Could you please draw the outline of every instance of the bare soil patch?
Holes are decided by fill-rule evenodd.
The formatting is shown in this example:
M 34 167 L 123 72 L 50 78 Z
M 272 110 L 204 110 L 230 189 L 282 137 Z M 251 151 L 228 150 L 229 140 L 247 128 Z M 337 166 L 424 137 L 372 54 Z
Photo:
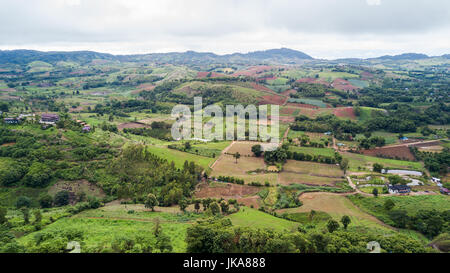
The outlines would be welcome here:
M 388 147 L 374 148 L 376 149 L 364 150 L 362 153 L 365 155 L 391 158 L 398 159 L 411 160 L 415 160 L 415 158 L 408 146 L 400 146 L 392 147 L 386 146 Z
M 136 122 L 129 122 L 127 123 L 123 123 L 118 125 L 118 130 L 122 130 L 126 128 L 149 128 L 151 127 L 147 124 L 140 123 Z
M 102 189 L 84 179 L 83 180 L 71 181 L 60 181 L 55 184 L 49 189 L 48 193 L 53 196 L 57 193 L 61 191 L 69 191 L 69 202 L 72 204 L 76 203 L 77 194 L 84 192 L 88 196 L 93 196 L 101 198 L 106 196 Z

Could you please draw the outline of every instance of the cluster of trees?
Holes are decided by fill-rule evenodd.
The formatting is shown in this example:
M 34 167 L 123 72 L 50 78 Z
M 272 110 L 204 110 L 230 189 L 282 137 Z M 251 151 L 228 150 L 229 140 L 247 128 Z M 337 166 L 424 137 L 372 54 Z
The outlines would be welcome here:
M 406 228 L 416 230 L 420 232 L 429 238 L 432 238 L 444 232 L 450 232 L 450 210 L 440 212 L 435 210 L 419 210 L 415 215 L 409 216 L 406 210 L 399 209 L 389 211 L 389 216 L 393 223 L 395 227 L 402 228 Z
M 4 128 L 0 128 L 3 134 L 0 138 L 0 143 L 14 143 L 14 145 L 9 145 L 0 147 L 0 157 L 8 158 L 0 167 L 0 184 L 3 186 L 8 186 L 24 185 L 30 187 L 45 187 L 54 178 L 73 180 L 87 178 L 86 176 L 89 172 L 91 165 L 83 162 L 101 158 L 106 158 L 114 152 L 106 143 L 90 143 L 77 138 L 70 140 L 63 140 L 61 134 L 52 135 L 40 134 L 34 135 L 20 131 L 15 131 Z M 73 163 L 65 158 L 69 158 L 73 161 L 81 161 L 84 163 Z
M 311 119 L 306 116 L 302 115 L 297 117 L 296 118 L 295 123 L 291 125 L 291 129 L 295 131 L 303 131 L 324 133 L 327 132 L 332 132 L 336 136 L 344 134 L 349 134 L 355 137 L 357 133 L 362 133 L 365 129 L 359 124 L 355 122 L 348 120 L 342 120 L 333 115 L 328 115 L 320 116 L 314 119 Z
M 242 185 L 244 184 L 244 180 L 242 179 L 237 178 L 230 176 L 218 176 L 218 178 L 217 179 L 222 182 L 233 183 L 237 184 Z
M 151 128 L 124 128 L 123 132 L 126 133 L 130 133 L 132 134 L 146 136 L 168 141 L 172 140 L 171 131 L 171 125 L 163 122 L 154 122 L 151 124 Z
M 279 232 L 272 229 L 266 229 L 234 227 L 229 219 L 208 219 L 199 222 L 188 228 L 186 241 L 187 243 L 187 252 L 192 253 L 367 253 L 367 243 L 371 241 L 375 241 L 379 242 L 383 251 L 397 253 L 418 253 L 432 251 L 425 248 L 419 242 L 401 234 L 386 237 L 382 235 L 369 233 L 364 233 L 339 229 L 339 223 L 335 222 L 329 223 L 328 229 L 334 232 L 324 232 L 315 230 L 307 231 L 302 230 L 295 232 Z
M 450 165 L 450 148 L 443 148 L 442 152 L 436 153 L 423 151 L 423 152 L 419 151 L 416 147 L 410 147 L 412 152 L 418 160 L 424 161 L 426 167 L 430 172 L 444 176 L 448 173 L 448 169 Z
M 110 180 L 99 182 L 105 191 L 120 198 L 138 198 L 144 200 L 147 195 L 152 192 L 157 198 L 160 205 L 167 206 L 177 204 L 184 198 L 190 197 L 193 190 L 201 177 L 202 169 L 193 162 L 186 161 L 181 169 L 177 168 L 174 163 L 160 158 L 147 150 L 141 145 L 131 145 L 124 148 L 121 155 L 112 161 L 106 172 L 111 175 Z
M 380 136 L 367 137 L 366 135 L 366 137 L 360 140 L 359 143 L 359 147 L 363 149 L 370 149 L 376 147 L 380 147 L 384 146 L 386 142 L 385 138 L 384 138 Z
M 115 124 L 107 123 L 105 120 L 100 126 L 100 128 L 104 131 L 109 131 L 115 133 L 119 132 L 118 131 L 118 129 L 116 125 Z
M 324 97 L 329 88 L 321 84 L 301 83 L 296 82 L 291 86 L 298 91 L 297 92 L 297 93 L 290 94 L 290 97 L 294 98 L 309 97 Z
M 339 156 L 333 156 L 335 157 L 320 155 L 313 155 L 305 153 L 288 151 L 286 152 L 287 156 L 287 159 L 291 159 L 299 161 L 306 161 L 322 163 L 329 164 L 335 164 L 340 162 L 341 157 Z

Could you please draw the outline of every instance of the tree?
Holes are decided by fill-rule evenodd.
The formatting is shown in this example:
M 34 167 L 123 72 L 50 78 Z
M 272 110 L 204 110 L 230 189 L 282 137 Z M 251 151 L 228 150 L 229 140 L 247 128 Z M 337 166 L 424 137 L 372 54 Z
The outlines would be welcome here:
M 181 211 L 185 212 L 186 208 L 187 208 L 188 204 L 187 200 L 184 198 L 182 198 L 179 202 L 179 204 L 178 204 L 180 208 Z
M 336 221 L 332 219 L 330 220 L 329 220 L 327 224 L 327 228 L 330 233 L 332 233 L 338 229 L 339 227 L 339 223 Z
M 236 161 L 235 162 L 237 165 L 238 160 L 241 156 L 239 152 L 237 152 L 232 156 L 234 157 Z
M 315 210 L 311 210 L 309 214 L 309 219 L 311 222 L 316 214 L 316 211 Z
M 21 196 L 17 199 L 16 204 L 16 208 L 21 209 L 19 208 L 26 207 L 28 208 L 31 207 L 31 199 L 29 197 L 23 196 Z
M 155 225 L 153 229 L 153 233 L 155 237 L 158 237 L 162 232 L 162 228 L 160 224 L 160 220 L 159 217 L 156 217 L 155 221 Z
M 171 242 L 170 237 L 163 233 L 161 233 L 157 238 L 156 246 L 157 246 L 161 253 L 168 253 L 172 251 L 173 249 Z
M 194 203 L 194 208 L 197 214 L 199 212 L 200 206 L 200 200 L 195 200 Z
M 226 201 L 224 200 L 220 202 L 220 206 L 223 214 L 227 214 L 229 210 L 229 203 Z
M 191 145 L 189 141 L 187 142 L 185 142 L 184 145 L 185 150 L 190 150 L 192 146 Z
M 42 219 L 42 215 L 40 209 L 38 209 L 34 211 L 34 218 L 35 216 L 34 223 L 36 224 L 40 224 L 40 223 Z
M 395 206 L 395 204 L 393 200 L 389 199 L 387 199 L 384 203 L 384 209 L 388 211 L 392 210 Z
M 373 166 L 373 171 L 376 172 L 381 173 L 383 168 L 384 168 L 382 164 L 376 163 L 374 163 Z
M 42 208 L 48 208 L 52 207 L 53 202 L 53 198 L 50 195 L 46 194 L 42 196 L 39 199 L 39 203 Z
M 24 223 L 27 224 L 29 223 L 29 208 L 23 207 L 22 209 L 21 207 L 21 211 L 23 215 L 24 219 Z
M 51 178 L 51 169 L 46 165 L 42 163 L 36 162 L 34 162 L 30 167 L 28 171 L 28 172 L 23 179 L 25 184 L 26 185 L 32 187 L 42 187 L 47 185 Z
M 251 147 L 253 148 L 251 149 L 254 154 L 256 157 L 260 157 L 261 156 L 263 151 L 262 150 L 262 146 L 258 144 L 259 145 L 255 145 Z
M 6 217 L 7 213 L 7 209 L 3 207 L 0 207 L 0 225 L 1 225 L 7 222 L 7 218 Z
M 343 225 L 345 230 L 346 230 L 348 226 L 351 222 L 351 220 L 349 216 L 346 215 L 342 216 L 341 221 L 341 222 Z
M 148 194 L 145 200 L 145 207 L 147 208 L 151 208 L 153 212 L 154 211 L 154 207 L 159 205 L 159 203 L 155 195 L 150 193 L 151 194 Z
M 209 209 L 210 209 L 212 214 L 215 215 L 219 214 L 220 212 L 220 207 L 218 203 L 216 202 L 214 202 L 209 205 Z
M 340 163 L 340 168 L 344 171 L 344 175 L 345 175 L 349 167 L 349 160 L 347 158 L 343 158 Z
M 372 191 L 372 193 L 374 196 L 375 197 L 379 196 L 378 195 L 378 189 L 376 188 L 375 187 Z
M 54 198 L 54 202 L 56 206 L 64 206 L 69 204 L 69 200 L 70 196 L 68 191 L 61 191 L 57 193 Z

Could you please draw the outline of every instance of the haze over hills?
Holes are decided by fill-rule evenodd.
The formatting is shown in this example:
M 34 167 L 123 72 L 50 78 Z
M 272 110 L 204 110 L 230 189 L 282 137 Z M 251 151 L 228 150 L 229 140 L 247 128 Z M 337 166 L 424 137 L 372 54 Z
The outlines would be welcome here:
M 199 52 L 191 51 L 181 52 L 159 53 L 124 55 L 115 55 L 90 51 L 74 51 L 70 52 L 56 51 L 51 51 L 47 52 L 31 50 L 0 50 L 0 64 L 13 64 L 24 65 L 34 61 L 41 61 L 53 64 L 62 61 L 70 61 L 84 64 L 96 59 L 111 61 L 130 62 L 152 62 L 182 64 L 232 63 L 247 63 L 251 64 L 262 63 L 297 64 L 317 60 L 309 55 L 300 51 L 286 48 L 281 48 L 245 53 L 236 53 L 221 55 L 209 52 Z M 373 60 L 386 61 L 415 60 L 433 58 L 424 54 L 412 53 L 405 53 L 398 55 L 386 55 L 375 58 L 363 59 L 357 58 L 339 59 L 334 61 L 347 61 L 351 62 L 358 61 L 369 61 Z M 448 59 L 449 54 L 436 57 Z

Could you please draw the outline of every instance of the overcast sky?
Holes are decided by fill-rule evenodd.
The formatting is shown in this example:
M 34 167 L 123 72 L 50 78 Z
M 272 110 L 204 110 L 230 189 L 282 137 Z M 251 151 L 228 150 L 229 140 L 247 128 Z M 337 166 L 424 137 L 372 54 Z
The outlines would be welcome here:
M 89 50 L 119 54 L 182 51 L 190 50 L 214 52 L 220 54 L 286 47 L 302 51 L 317 58 L 366 57 L 412 52 L 439 55 L 450 53 L 450 0 L 184 0 L 49 0 L 0 0 L 0 49 L 68 50 Z

